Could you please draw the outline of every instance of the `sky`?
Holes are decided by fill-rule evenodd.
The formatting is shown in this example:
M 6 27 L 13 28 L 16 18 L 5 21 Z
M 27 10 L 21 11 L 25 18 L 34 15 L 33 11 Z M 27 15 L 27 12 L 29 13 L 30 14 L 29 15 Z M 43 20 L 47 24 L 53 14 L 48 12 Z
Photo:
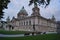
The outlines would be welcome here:
M 17 15 L 19 11 L 20 11 L 23 6 L 24 6 L 25 9 L 28 13 L 30 16 L 32 13 L 32 8 L 34 7 L 33 4 L 30 6 L 28 6 L 30 0 L 9 0 L 11 1 L 8 5 L 8 9 L 5 9 L 4 12 L 5 12 L 4 15 L 4 19 L 2 20 L 7 20 L 5 19 L 9 16 L 11 20 L 13 16 L 16 18 L 17 18 Z M 54 15 L 57 21 L 60 21 L 60 0 L 51 0 L 50 4 L 45 8 L 42 6 L 37 6 L 40 8 L 40 12 L 41 16 L 45 17 L 46 18 L 52 18 L 52 15 Z

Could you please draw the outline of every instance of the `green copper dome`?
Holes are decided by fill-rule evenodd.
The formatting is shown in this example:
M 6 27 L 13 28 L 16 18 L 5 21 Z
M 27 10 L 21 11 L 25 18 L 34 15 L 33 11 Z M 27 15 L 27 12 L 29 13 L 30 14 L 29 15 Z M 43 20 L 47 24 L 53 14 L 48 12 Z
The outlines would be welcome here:
M 23 14 L 24 15 L 28 15 L 25 9 L 24 10 L 24 5 L 18 14 L 19 15 Z

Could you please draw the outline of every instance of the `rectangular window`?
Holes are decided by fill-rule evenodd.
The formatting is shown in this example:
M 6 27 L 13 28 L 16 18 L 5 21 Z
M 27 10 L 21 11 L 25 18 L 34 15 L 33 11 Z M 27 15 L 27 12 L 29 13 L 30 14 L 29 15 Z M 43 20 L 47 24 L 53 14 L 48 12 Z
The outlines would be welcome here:
M 28 25 L 28 21 L 26 21 L 26 25 Z
M 25 21 L 24 24 L 25 26 Z

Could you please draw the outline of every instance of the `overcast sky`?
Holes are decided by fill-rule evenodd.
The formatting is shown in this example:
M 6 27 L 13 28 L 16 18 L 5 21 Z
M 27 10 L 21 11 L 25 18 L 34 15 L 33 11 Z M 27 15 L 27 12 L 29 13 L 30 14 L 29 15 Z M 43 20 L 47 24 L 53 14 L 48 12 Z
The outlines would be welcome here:
M 4 19 L 5 21 L 7 17 L 10 16 L 11 20 L 13 16 L 16 17 L 17 17 L 17 13 L 20 11 L 23 6 L 24 6 L 24 7 L 30 16 L 32 12 L 33 5 L 29 6 L 28 7 L 29 1 L 30 0 L 11 0 L 11 1 L 8 5 L 8 9 L 5 9 L 4 12 L 5 12 L 4 15 Z M 51 0 L 50 4 L 48 4 L 50 5 L 46 7 L 48 8 L 45 8 L 41 6 L 39 6 L 40 10 L 40 12 L 41 16 L 42 16 L 46 18 L 51 18 L 53 14 L 55 16 L 56 20 L 60 20 L 60 0 Z

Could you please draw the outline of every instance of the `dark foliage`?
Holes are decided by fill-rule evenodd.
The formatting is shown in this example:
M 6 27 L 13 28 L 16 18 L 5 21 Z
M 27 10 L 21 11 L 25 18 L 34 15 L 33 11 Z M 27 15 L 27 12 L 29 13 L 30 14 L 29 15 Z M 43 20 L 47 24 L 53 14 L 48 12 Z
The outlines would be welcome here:
M 29 6 L 33 4 L 33 2 L 35 6 L 36 5 L 38 4 L 40 6 L 41 5 L 45 5 L 45 7 L 49 5 L 50 1 L 51 0 L 30 0 L 29 2 Z
M 3 10 L 9 8 L 7 6 L 10 1 L 11 0 L 0 0 L 0 19 L 3 18 L 4 13 Z

